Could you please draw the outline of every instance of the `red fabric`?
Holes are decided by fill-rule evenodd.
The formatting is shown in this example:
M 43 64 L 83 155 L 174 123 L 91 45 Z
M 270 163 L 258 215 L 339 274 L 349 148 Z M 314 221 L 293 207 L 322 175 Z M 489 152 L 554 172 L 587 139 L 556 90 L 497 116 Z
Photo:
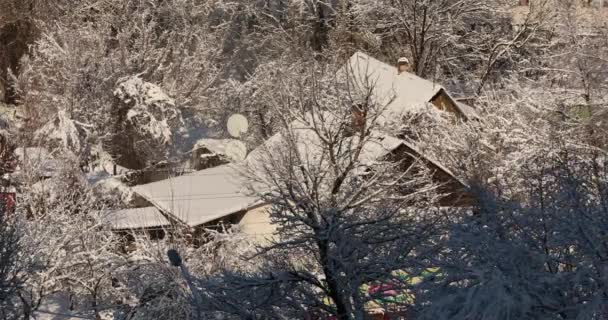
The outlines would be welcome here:
M 370 295 L 379 294 L 386 296 L 391 296 L 399 294 L 397 292 L 391 284 L 381 284 L 379 285 L 374 285 L 369 287 L 368 292 Z
M 14 213 L 15 209 L 16 201 L 15 202 L 16 197 L 15 193 L 0 193 L 0 209 L 7 213 Z

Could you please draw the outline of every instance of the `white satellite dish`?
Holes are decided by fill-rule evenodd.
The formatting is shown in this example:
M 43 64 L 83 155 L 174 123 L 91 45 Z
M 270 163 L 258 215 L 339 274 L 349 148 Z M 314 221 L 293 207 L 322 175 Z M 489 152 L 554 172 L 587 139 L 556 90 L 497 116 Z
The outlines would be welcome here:
M 227 128 L 230 135 L 235 138 L 239 138 L 248 131 L 248 122 L 246 117 L 240 114 L 235 114 L 231 116 L 230 116 L 227 123 Z
M 225 150 L 225 154 L 226 156 L 234 161 L 241 161 L 245 159 L 247 155 L 247 149 L 245 143 L 239 140 L 230 140 L 226 145 Z

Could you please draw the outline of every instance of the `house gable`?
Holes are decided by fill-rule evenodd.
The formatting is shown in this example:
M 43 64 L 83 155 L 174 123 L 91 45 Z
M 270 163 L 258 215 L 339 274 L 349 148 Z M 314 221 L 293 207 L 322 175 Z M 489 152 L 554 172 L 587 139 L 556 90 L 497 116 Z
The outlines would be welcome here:
M 405 113 L 415 109 L 422 104 L 431 103 L 441 110 L 453 113 L 462 120 L 469 120 L 469 114 L 463 111 L 453 97 L 438 83 L 424 79 L 412 73 L 405 72 L 398 75 L 397 68 L 369 56 L 362 52 L 356 52 L 341 69 L 339 73 L 346 77 L 354 91 L 364 93 L 371 91 L 374 101 L 380 105 L 386 105 L 385 118 L 392 119 L 398 118 Z
M 468 117 L 460 110 L 459 106 L 444 89 L 441 89 L 431 98 L 430 103 L 431 103 L 440 110 L 449 112 L 455 115 L 459 119 L 465 119 Z
M 463 182 L 447 169 L 437 162 L 425 156 L 412 145 L 403 142 L 400 146 L 391 152 L 390 159 L 394 161 L 400 161 L 403 171 L 410 170 L 419 161 L 430 170 L 433 182 L 439 185 L 438 191 L 442 196 L 438 204 L 443 207 L 469 207 L 475 204 L 474 198 L 470 192 L 467 184 Z

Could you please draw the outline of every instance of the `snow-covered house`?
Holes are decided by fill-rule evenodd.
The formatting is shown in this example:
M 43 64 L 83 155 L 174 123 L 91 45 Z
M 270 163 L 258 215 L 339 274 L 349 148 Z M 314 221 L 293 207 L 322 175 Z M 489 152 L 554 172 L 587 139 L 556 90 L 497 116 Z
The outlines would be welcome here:
M 252 224 L 266 221 L 265 213 L 257 209 L 264 205 L 259 198 L 249 192 L 247 182 L 241 174 L 239 165 L 231 164 L 226 164 L 219 166 L 199 171 L 162 181 L 137 186 L 132 189 L 153 205 L 178 226 L 189 228 L 195 233 L 202 228 L 213 228 L 222 224 L 239 224 L 244 228 L 244 232 L 255 235 L 268 232 L 269 225 L 261 225 L 251 228 Z M 144 224 L 131 226 L 135 228 L 142 228 Z
M 425 155 L 413 143 L 392 136 L 377 130 L 371 131 L 358 159 L 364 165 L 372 164 L 379 160 L 399 161 L 402 165 L 404 172 L 416 162 L 420 162 L 431 171 L 433 180 L 441 186 L 439 192 L 446 195 L 439 203 L 443 206 L 471 206 L 472 200 L 468 192 L 468 186 L 448 169 L 437 161 Z M 317 136 L 310 127 L 298 121 L 290 123 L 290 130 L 295 137 L 290 138 L 296 140 L 296 146 L 301 159 L 314 159 L 320 152 L 317 147 L 320 143 Z M 277 133 L 261 146 L 251 152 L 246 159 L 247 166 L 257 172 L 263 172 L 267 154 L 276 154 L 284 152 L 287 139 L 282 133 Z M 333 124 L 341 120 L 329 120 L 331 116 L 327 115 L 323 118 Z
M 264 155 L 268 152 L 278 152 L 287 145 L 286 138 L 282 133 L 278 133 L 265 142 L 262 146 L 252 151 L 243 163 L 227 164 L 153 183 L 136 186 L 133 190 L 155 207 L 170 221 L 179 226 L 191 229 L 194 234 L 201 232 L 203 228 L 213 228 L 223 224 L 238 225 L 243 232 L 257 239 L 264 239 L 273 233 L 275 228 L 271 223 L 268 212 L 268 205 L 252 190 L 257 188 L 246 177 L 245 170 L 261 171 Z M 471 204 L 467 191 L 467 186 L 455 177 L 450 171 L 431 159 L 425 157 L 412 145 L 403 140 L 377 132 L 373 132 L 361 155 L 362 162 L 372 162 L 381 159 L 400 159 L 405 166 L 411 166 L 416 161 L 420 161 L 430 169 L 435 180 L 442 185 L 442 191 L 449 194 L 441 204 L 447 206 L 459 206 Z M 291 124 L 291 131 L 298 136 L 297 148 L 304 158 L 314 157 L 316 151 L 315 135 L 311 129 L 296 121 Z M 149 228 L 150 223 L 145 221 L 145 216 L 137 217 L 137 212 L 133 210 L 128 228 L 137 229 Z M 257 193 L 265 191 L 260 188 Z
M 243 163 L 225 164 L 160 181 L 136 186 L 132 190 L 146 200 L 171 222 L 194 230 L 212 227 L 223 223 L 239 225 L 242 231 L 255 237 L 264 237 L 273 233 L 275 229 L 270 222 L 266 204 L 255 194 L 251 192 L 251 185 L 243 173 L 247 169 L 257 171 L 255 167 L 263 163 L 263 154 L 280 152 L 287 143 L 286 136 L 282 133 L 277 133 L 261 146 L 251 152 Z M 349 60 L 341 72 L 349 78 L 352 85 L 363 91 L 372 89 L 373 97 L 379 104 L 386 105 L 382 115 L 386 121 L 395 119 L 407 112 L 430 104 L 441 110 L 453 113 L 458 118 L 464 120 L 477 118 L 474 109 L 456 101 L 442 86 L 409 73 L 398 74 L 396 68 L 357 51 Z M 412 143 L 375 130 L 363 151 L 361 158 L 363 162 L 368 161 L 372 162 L 381 159 L 392 159 L 402 162 L 405 170 L 416 162 L 422 162 L 432 173 L 433 179 L 442 186 L 440 192 L 447 195 L 441 201 L 441 206 L 469 206 L 472 202 L 466 184 L 461 181 L 445 167 L 421 153 Z M 310 128 L 297 121 L 290 124 L 292 133 L 298 137 L 296 145 L 300 154 L 305 158 L 316 154 L 314 139 L 318 139 Z M 208 153 L 222 153 L 221 146 L 214 143 L 203 143 Z M 145 228 L 145 223 L 129 225 L 132 229 Z
M 250 208 L 258 203 L 258 197 L 247 195 L 246 180 L 239 175 L 239 168 L 235 165 L 227 164 L 220 166 L 195 172 L 174 178 L 134 187 L 134 191 L 139 194 L 163 212 L 170 214 L 173 219 L 190 227 L 194 227 L 218 220 L 240 211 Z
M 404 114 L 424 107 L 429 103 L 437 108 L 454 114 L 458 118 L 465 120 L 477 119 L 478 116 L 473 108 L 455 99 L 443 86 L 438 83 L 424 79 L 414 74 L 407 72 L 399 73 L 396 67 L 380 61 L 362 52 L 356 52 L 348 61 L 341 70 L 341 74 L 348 79 L 353 92 L 363 94 L 371 92 L 371 97 L 378 105 L 383 106 L 385 120 L 400 119 Z
M 114 211 L 108 214 L 105 218 L 109 226 L 115 231 L 119 233 L 124 233 L 127 235 L 134 230 L 136 230 L 147 233 L 149 235 L 154 239 L 163 238 L 165 235 L 165 230 L 171 226 L 171 222 L 154 206 L 149 207 L 126 209 Z
M 200 139 L 195 144 L 190 153 L 189 163 L 188 167 L 194 170 L 201 170 L 217 166 L 228 163 L 229 161 L 226 150 L 227 147 L 233 139 Z

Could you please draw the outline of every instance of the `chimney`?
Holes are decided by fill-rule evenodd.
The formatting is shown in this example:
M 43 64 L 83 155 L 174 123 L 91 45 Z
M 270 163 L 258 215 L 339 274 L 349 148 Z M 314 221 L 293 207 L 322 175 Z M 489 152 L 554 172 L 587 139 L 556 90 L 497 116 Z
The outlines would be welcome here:
M 402 57 L 398 59 L 397 64 L 398 74 L 402 74 L 404 72 L 410 72 L 410 66 L 409 59 L 406 58 L 406 57 Z
M 351 130 L 353 134 L 360 132 L 362 132 L 365 128 L 366 123 L 367 109 L 364 104 L 356 104 L 351 107 Z

